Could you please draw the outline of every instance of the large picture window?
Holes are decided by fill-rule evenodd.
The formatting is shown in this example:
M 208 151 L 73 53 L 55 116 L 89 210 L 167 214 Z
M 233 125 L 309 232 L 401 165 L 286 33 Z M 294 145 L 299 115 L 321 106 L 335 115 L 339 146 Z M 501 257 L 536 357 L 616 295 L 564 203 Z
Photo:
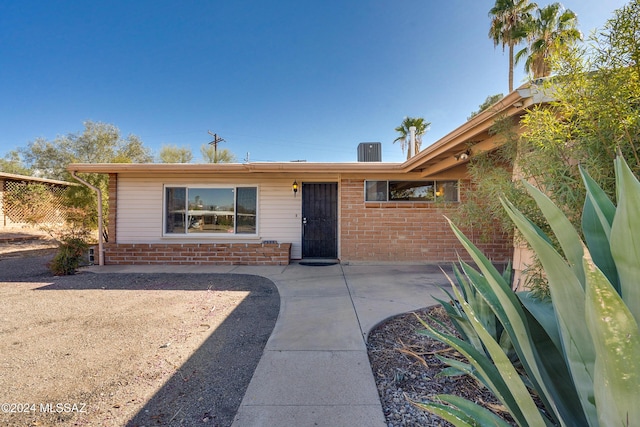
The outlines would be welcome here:
M 180 187 L 166 186 L 165 191 L 165 234 L 256 234 L 257 204 L 257 187 Z
M 458 181 L 445 181 L 423 180 L 421 181 L 365 181 L 365 201 L 408 201 L 433 202 L 437 201 L 448 202 L 456 202 L 459 200 L 458 195 Z

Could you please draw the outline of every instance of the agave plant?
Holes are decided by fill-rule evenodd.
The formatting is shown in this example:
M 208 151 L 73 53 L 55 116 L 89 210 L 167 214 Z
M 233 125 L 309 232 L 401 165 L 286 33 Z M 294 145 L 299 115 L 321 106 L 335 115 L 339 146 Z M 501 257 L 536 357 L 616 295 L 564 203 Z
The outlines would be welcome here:
M 493 339 L 499 343 L 503 351 L 515 365 L 519 362 L 509 336 L 507 332 L 485 300 L 469 282 L 469 279 L 464 272 L 468 266 L 461 262 L 464 267 L 462 271 L 457 266 L 453 266 L 454 275 L 459 286 L 460 297 L 453 296 L 445 289 L 441 290 L 450 297 L 448 301 L 434 298 L 440 303 L 458 334 L 465 341 L 469 343 L 477 350 L 486 354 L 490 359 L 491 357 L 459 301 L 461 297 L 472 309 L 475 315 Z M 472 367 L 468 365 L 462 365 L 464 369 L 452 368 L 441 371 L 441 375 L 454 376 L 466 374 Z M 511 282 L 511 266 L 509 262 L 502 274 L 504 281 L 508 283 Z M 457 362 L 449 359 L 445 360 L 451 365 Z M 441 325 L 445 330 L 447 326 Z
M 451 223 L 451 227 L 478 267 L 479 272 L 462 262 L 462 268 L 471 284 L 491 308 L 509 335 L 525 375 L 516 370 L 454 284 L 454 293 L 491 358 L 466 341 L 438 331 L 424 323 L 425 333 L 453 346 L 466 356 L 473 369 L 467 370 L 491 389 L 520 426 L 562 425 L 571 426 L 630 425 L 640 419 L 640 235 L 640 184 L 622 158 L 615 161 L 618 206 L 614 205 L 585 171 L 581 170 L 587 193 L 582 216 L 584 242 L 563 213 L 543 192 L 525 183 L 549 224 L 564 255 L 558 252 L 544 233 L 507 201 L 502 201 L 506 211 L 537 254 L 549 283 L 551 300 L 535 299 L 525 293 L 514 293 L 508 283 L 483 254 Z M 438 402 L 416 403 L 425 409 L 440 415 L 457 425 L 502 425 L 475 404 L 445 395 L 438 398 L 452 407 Z M 529 391 L 541 398 L 544 410 L 534 406 Z

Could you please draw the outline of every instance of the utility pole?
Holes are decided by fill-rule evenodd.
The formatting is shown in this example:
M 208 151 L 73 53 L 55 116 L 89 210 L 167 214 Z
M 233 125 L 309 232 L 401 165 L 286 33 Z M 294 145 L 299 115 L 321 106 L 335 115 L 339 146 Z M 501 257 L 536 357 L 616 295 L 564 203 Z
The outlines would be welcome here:
M 218 143 L 225 142 L 225 140 L 217 135 L 216 133 L 212 133 L 209 129 L 208 133 L 214 138 L 213 141 L 212 141 L 207 144 L 215 146 L 214 147 L 214 163 L 217 163 L 218 158 L 217 157 L 217 147 Z

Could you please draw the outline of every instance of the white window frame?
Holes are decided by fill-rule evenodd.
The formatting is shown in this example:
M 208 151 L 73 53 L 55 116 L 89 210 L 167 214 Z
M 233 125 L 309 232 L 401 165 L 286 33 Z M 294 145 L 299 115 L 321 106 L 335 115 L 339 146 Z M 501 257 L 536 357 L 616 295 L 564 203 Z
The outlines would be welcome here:
M 191 239 L 195 240 L 204 238 L 209 239 L 227 240 L 252 239 L 258 238 L 259 234 L 260 202 L 260 186 L 254 183 L 240 184 L 196 184 L 191 183 L 187 184 L 163 184 L 162 221 L 162 235 L 164 238 L 179 239 Z M 186 204 L 189 198 L 188 193 L 190 188 L 205 189 L 233 189 L 234 197 L 234 233 L 209 233 L 203 232 L 193 233 L 189 233 L 185 225 L 185 233 L 167 233 L 166 229 L 167 213 L 167 188 L 182 188 L 186 189 Z M 256 192 L 256 228 L 255 233 L 236 233 L 235 231 L 237 224 L 237 211 L 235 210 L 237 206 L 237 188 L 255 188 Z

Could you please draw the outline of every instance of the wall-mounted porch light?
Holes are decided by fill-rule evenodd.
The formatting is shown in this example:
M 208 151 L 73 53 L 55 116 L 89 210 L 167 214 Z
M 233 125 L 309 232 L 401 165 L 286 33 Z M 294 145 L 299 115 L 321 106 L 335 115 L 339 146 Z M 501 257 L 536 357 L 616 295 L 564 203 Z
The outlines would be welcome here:
M 464 160 L 468 159 L 471 153 L 471 151 L 472 150 L 468 149 L 456 155 L 453 157 L 457 160 L 456 161 Z
M 294 198 L 295 197 L 298 191 L 298 184 L 296 180 L 295 179 L 292 185 L 292 190 L 294 194 Z

